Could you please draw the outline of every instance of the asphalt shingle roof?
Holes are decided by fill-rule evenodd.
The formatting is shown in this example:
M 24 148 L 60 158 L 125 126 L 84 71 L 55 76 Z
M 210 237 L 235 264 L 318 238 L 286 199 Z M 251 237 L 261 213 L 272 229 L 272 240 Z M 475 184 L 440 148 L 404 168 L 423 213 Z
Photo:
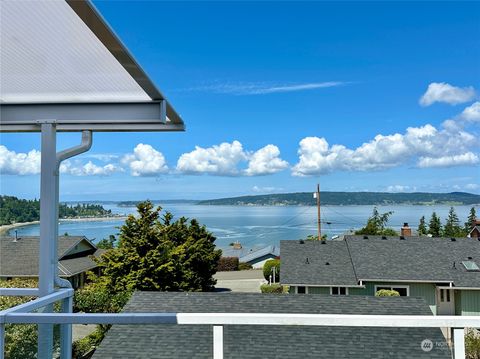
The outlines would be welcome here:
M 296 241 L 281 241 L 282 269 L 282 284 L 332 285 L 342 285 L 357 284 L 359 280 L 393 280 L 440 282 L 452 282 L 457 287 L 480 287 L 480 272 L 469 271 L 463 266 L 462 261 L 471 260 L 480 265 L 480 241 L 472 238 L 457 238 L 453 241 L 449 238 L 408 237 L 402 240 L 398 237 L 387 237 L 383 240 L 381 236 L 346 236 L 344 241 L 328 241 L 324 244 L 317 242 L 305 241 L 304 245 Z M 306 258 L 310 260 L 306 265 Z M 330 262 L 329 266 L 324 264 Z
M 27 276 L 32 277 L 38 275 L 39 257 L 39 236 L 22 236 L 15 242 L 12 237 L 5 236 L 0 238 L 0 276 L 5 277 Z M 60 276 L 64 276 L 68 277 L 78 273 L 86 271 L 96 267 L 96 264 L 89 256 L 91 252 L 100 253 L 84 236 L 60 236 L 58 242 L 59 272 Z M 92 251 L 82 256 L 78 255 L 72 258 L 61 259 L 70 252 L 70 250 L 82 241 L 87 241 L 92 247 Z
M 286 284 L 295 285 L 309 284 L 322 285 L 358 286 L 358 282 L 352 264 L 345 241 L 329 241 L 323 245 L 320 241 L 289 241 L 283 240 L 281 244 L 281 282 Z
M 444 342 L 443 336 L 438 328 L 405 328 L 325 327 L 234 325 L 224 326 L 224 358 L 231 358 L 405 358 L 450 358 L 450 351 L 436 348 L 428 353 L 421 350 L 420 343 L 427 338 L 433 341 Z M 354 314 L 427 315 L 431 315 L 429 308 L 421 298 L 392 297 L 388 298 L 354 296 L 341 297 L 314 295 L 280 295 L 249 293 L 192 293 L 136 292 L 125 308 L 123 312 L 193 312 L 308 313 Z M 118 325 L 112 327 L 94 355 L 93 359 L 128 358 L 212 358 L 212 327 L 207 325 Z

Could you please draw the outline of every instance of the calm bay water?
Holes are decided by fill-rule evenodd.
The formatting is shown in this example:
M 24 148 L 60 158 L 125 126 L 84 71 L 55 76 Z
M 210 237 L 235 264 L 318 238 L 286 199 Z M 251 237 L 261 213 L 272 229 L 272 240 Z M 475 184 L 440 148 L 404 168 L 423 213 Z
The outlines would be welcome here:
M 280 240 L 296 240 L 310 235 L 316 235 L 316 207 L 288 206 L 243 207 L 239 206 L 203 206 L 186 203 L 170 203 L 162 206 L 166 210 L 172 212 L 176 218 L 183 216 L 198 219 L 200 223 L 205 225 L 217 238 L 216 245 L 221 248 L 227 248 L 231 242 L 240 241 L 244 248 L 250 249 L 260 248 L 270 244 L 278 245 Z M 322 232 L 330 237 L 341 234 L 351 229 L 359 228 L 363 226 L 372 212 L 374 206 L 323 206 L 322 211 Z M 378 206 L 379 212 L 393 211 L 389 225 L 398 231 L 405 221 L 413 228 L 417 228 L 420 217 L 424 215 L 428 221 L 434 210 L 445 222 L 450 206 Z M 116 235 L 119 231 L 118 227 L 123 224 L 123 220 L 113 219 L 114 220 L 61 222 L 59 226 L 59 234 L 84 235 L 95 242 L 112 234 Z M 136 212 L 134 207 L 120 207 L 110 204 L 104 204 L 105 208 L 117 214 L 128 214 Z M 39 224 L 23 227 L 17 229 L 19 235 L 39 235 Z M 454 206 L 462 225 L 466 220 L 471 206 Z

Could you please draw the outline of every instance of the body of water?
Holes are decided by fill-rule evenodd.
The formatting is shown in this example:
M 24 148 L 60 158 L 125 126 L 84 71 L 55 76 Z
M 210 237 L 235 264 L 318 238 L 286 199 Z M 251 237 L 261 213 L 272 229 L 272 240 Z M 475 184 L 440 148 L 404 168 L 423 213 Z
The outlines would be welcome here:
M 246 206 L 205 206 L 186 203 L 170 203 L 162 206 L 166 210 L 172 212 L 176 218 L 183 216 L 196 219 L 207 227 L 217 238 L 216 245 L 221 248 L 228 248 L 230 243 L 238 241 L 247 249 L 254 249 L 273 244 L 278 245 L 280 240 L 295 240 L 303 238 L 309 235 L 316 235 L 317 207 L 289 206 L 265 206 L 260 207 Z M 368 218 L 372 213 L 373 206 L 324 206 L 321 213 L 322 227 L 322 233 L 330 237 L 342 234 L 352 229 L 357 229 L 365 225 Z M 442 205 L 434 206 L 377 206 L 380 212 L 394 211 L 388 225 L 399 231 L 405 221 L 414 229 L 417 228 L 420 217 L 425 215 L 427 223 L 433 211 L 439 215 L 444 223 L 450 207 Z M 124 221 L 117 219 L 112 220 L 59 222 L 59 234 L 83 235 L 95 242 L 112 234 L 117 235 L 120 227 Z M 103 206 L 116 214 L 125 214 L 135 213 L 135 207 L 119 207 L 110 203 Z M 39 235 L 39 224 L 17 228 L 18 235 Z M 471 206 L 454 206 L 462 226 L 466 220 Z

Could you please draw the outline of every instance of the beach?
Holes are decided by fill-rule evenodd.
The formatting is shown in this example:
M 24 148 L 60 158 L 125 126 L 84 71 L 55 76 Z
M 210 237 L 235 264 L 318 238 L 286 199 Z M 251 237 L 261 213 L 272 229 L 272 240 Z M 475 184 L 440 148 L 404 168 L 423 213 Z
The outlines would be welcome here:
M 73 218 L 69 218 L 59 219 L 59 222 L 98 222 L 103 221 L 120 220 L 124 220 L 128 218 L 128 216 L 110 216 L 106 217 L 89 217 Z M 21 222 L 8 225 L 4 225 L 0 226 L 0 235 L 4 236 L 8 234 L 8 232 L 14 229 L 32 225 L 40 224 L 40 221 L 32 221 L 30 222 Z

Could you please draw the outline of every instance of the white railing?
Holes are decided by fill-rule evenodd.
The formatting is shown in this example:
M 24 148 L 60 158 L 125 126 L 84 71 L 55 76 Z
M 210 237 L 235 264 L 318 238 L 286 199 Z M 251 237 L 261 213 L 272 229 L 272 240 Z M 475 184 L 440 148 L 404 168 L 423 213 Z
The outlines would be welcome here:
M 64 333 L 61 343 L 61 352 L 62 358 L 71 358 L 71 324 L 113 324 L 117 325 L 136 324 L 208 325 L 213 325 L 213 359 L 223 359 L 223 325 L 270 325 L 274 326 L 285 325 L 308 326 L 377 327 L 419 327 L 454 328 L 454 359 L 465 358 L 464 328 L 480 328 L 480 316 L 419 316 L 397 315 L 361 315 L 339 314 L 295 314 L 273 313 L 115 313 L 30 313 L 32 311 L 43 307 L 59 300 L 71 300 L 73 289 L 62 289 L 51 294 L 0 312 L 0 359 L 3 359 L 5 324 L 41 324 L 46 325 L 59 324 L 66 330 L 70 329 L 70 334 Z M 3 295 L 17 295 L 23 291 L 32 291 L 21 289 L 13 289 L 6 292 L 3 288 L 0 292 Z

